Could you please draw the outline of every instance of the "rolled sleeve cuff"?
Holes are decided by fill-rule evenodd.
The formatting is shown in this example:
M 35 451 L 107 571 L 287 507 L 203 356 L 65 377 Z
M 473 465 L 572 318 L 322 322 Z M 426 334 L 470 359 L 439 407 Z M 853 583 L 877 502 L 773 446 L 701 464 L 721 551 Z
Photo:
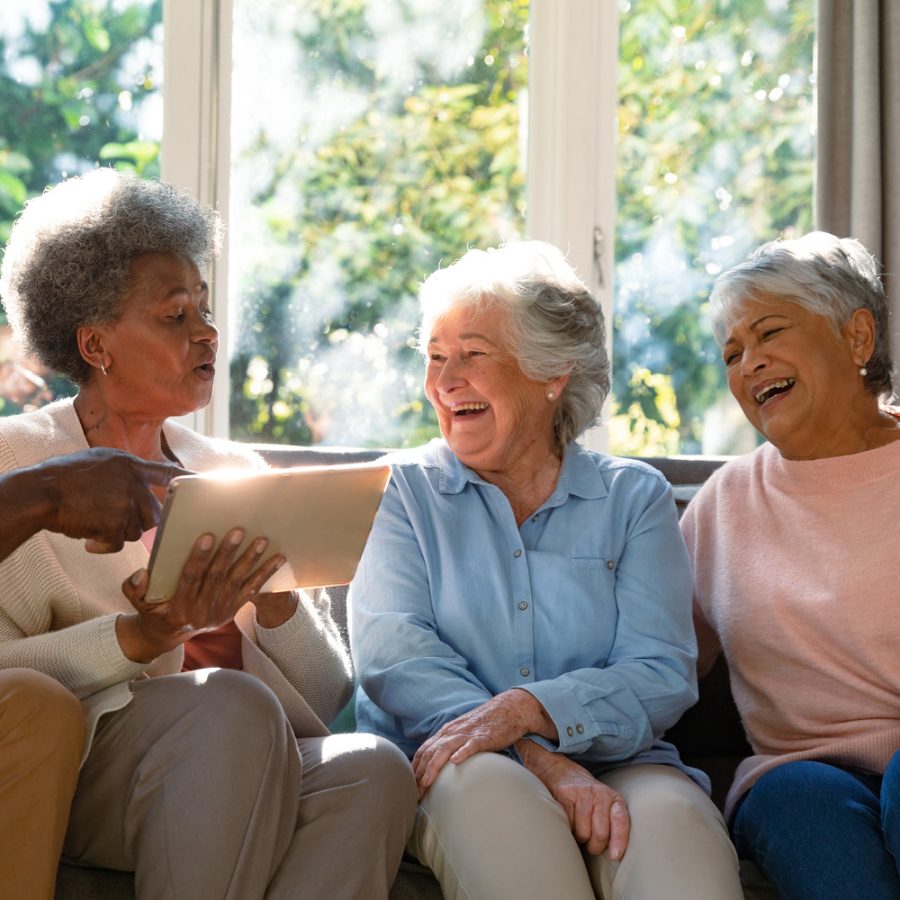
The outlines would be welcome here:
M 267 652 L 271 651 L 276 653 L 280 650 L 294 646 L 298 634 L 312 626 L 317 629 L 321 629 L 321 624 L 311 599 L 304 591 L 294 591 L 297 603 L 294 613 L 282 624 L 273 628 L 264 628 L 256 619 L 256 612 L 254 608 L 254 625 L 259 646 Z
M 597 721 L 588 709 L 588 703 L 599 698 L 579 698 L 578 687 L 555 680 L 516 686 L 528 691 L 540 702 L 556 726 L 559 741 L 555 743 L 537 735 L 528 735 L 531 739 L 548 750 L 571 755 L 586 753 L 595 741 L 604 737 L 615 737 L 618 742 L 628 737 L 633 729 L 626 724 L 609 721 Z
M 91 621 L 97 629 L 102 662 L 100 666 L 110 684 L 129 681 L 138 677 L 148 668 L 149 664 L 132 661 L 125 656 L 118 639 L 116 625 L 119 614 L 108 614 Z

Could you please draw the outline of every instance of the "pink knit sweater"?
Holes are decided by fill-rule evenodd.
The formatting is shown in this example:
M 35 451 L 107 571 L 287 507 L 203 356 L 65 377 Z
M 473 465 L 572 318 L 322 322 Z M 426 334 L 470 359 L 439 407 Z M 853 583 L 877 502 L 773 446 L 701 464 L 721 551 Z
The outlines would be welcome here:
M 766 770 L 795 759 L 821 759 L 881 772 L 900 745 L 900 440 L 884 447 L 854 455 L 810 461 L 787 461 L 769 443 L 720 469 L 698 493 L 683 517 L 682 528 L 695 567 L 695 602 L 701 669 L 723 650 L 731 673 L 732 690 L 754 755 L 740 764 L 726 802 L 726 817 L 736 801 Z

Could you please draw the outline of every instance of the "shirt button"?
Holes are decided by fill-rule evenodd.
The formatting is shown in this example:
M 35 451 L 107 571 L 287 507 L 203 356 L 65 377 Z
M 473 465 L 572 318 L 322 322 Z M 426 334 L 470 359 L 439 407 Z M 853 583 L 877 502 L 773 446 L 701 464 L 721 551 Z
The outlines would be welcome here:
M 612 560 L 607 560 L 606 564 L 608 569 L 610 570 L 614 569 L 615 565 L 614 561 Z
M 584 726 L 581 724 L 577 724 L 576 727 L 576 731 L 579 735 L 584 733 Z
M 514 557 L 517 558 L 521 557 L 522 553 L 521 549 L 516 549 L 513 554 Z
M 530 674 L 530 669 L 527 667 L 522 667 L 520 670 L 520 674 L 524 677 L 528 677 Z
M 521 601 L 518 605 L 518 609 L 522 611 L 528 610 L 527 609 L 529 604 L 525 601 Z
M 571 738 L 574 734 L 574 729 L 570 726 L 568 726 L 566 730 L 567 735 Z

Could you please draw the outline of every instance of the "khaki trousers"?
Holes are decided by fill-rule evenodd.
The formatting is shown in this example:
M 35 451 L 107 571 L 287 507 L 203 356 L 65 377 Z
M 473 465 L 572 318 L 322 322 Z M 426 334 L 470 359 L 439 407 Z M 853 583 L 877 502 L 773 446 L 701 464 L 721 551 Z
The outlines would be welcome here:
M 84 863 L 135 872 L 136 897 L 141 900 L 292 900 L 305 897 L 332 900 L 387 900 L 415 814 L 415 784 L 408 761 L 392 744 L 365 733 L 296 739 L 274 695 L 262 682 L 242 672 L 212 669 L 136 681 L 130 705 L 102 719 L 78 783 L 64 854 Z
M 52 678 L 32 670 L 0 669 L 0 896 L 5 900 L 50 900 L 54 894 L 56 874 L 84 743 L 85 723 L 81 703 Z
M 525 768 L 502 754 L 478 754 L 460 765 L 447 764 L 421 803 L 408 850 L 436 873 L 446 900 L 545 900 L 549 897 L 585 900 L 744 900 L 738 873 L 738 861 L 721 816 L 706 794 L 680 770 L 659 764 L 620 768 L 601 777 L 626 800 L 631 818 L 631 836 L 622 861 L 584 854 L 572 835 L 566 814 L 540 781 Z

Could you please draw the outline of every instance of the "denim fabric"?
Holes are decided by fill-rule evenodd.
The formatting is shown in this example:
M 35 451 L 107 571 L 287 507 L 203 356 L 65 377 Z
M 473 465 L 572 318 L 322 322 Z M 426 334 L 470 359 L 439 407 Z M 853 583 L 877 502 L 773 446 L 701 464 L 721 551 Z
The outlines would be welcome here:
M 753 860 L 775 886 L 783 900 L 847 900 L 854 897 L 869 900 L 898 900 L 900 896 L 900 875 L 897 871 L 900 847 L 900 751 L 891 760 L 883 776 L 811 760 L 788 762 L 764 774 L 740 803 L 733 820 L 732 833 L 740 858 Z

